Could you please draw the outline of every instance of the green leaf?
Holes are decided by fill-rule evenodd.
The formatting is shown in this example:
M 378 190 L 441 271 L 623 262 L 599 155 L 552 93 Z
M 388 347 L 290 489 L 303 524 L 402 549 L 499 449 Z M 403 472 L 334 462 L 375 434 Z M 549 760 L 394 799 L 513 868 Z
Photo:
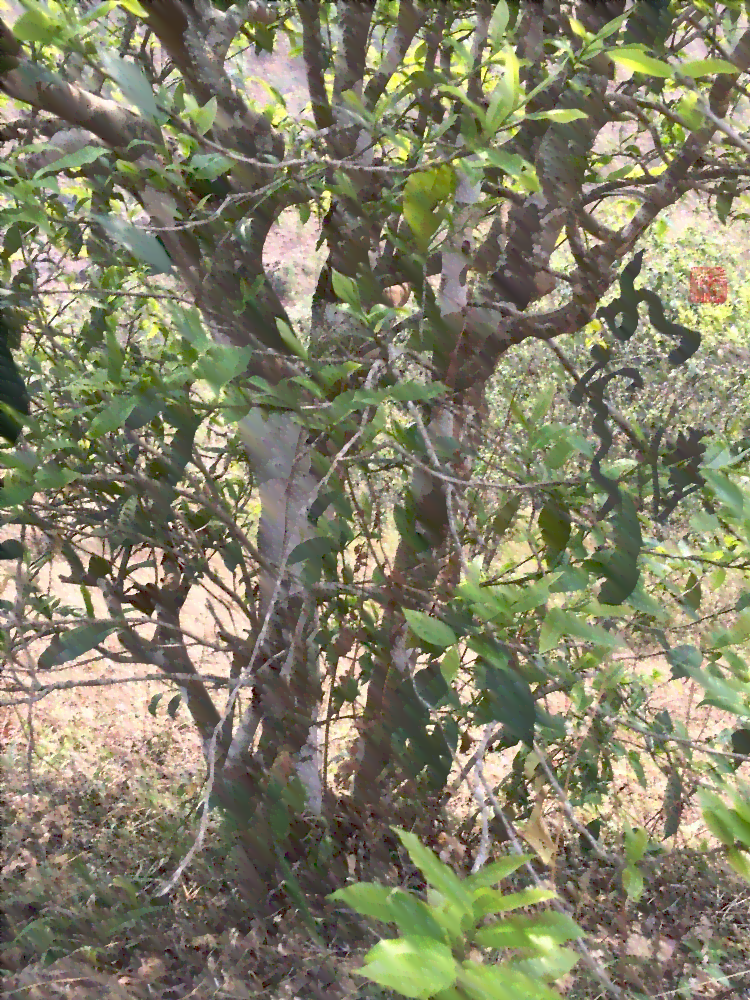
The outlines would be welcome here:
M 218 108 L 216 96 L 212 96 L 204 106 L 197 108 L 188 114 L 193 120 L 200 135 L 205 135 L 213 126 L 217 113 Z
M 520 93 L 520 87 L 516 87 L 515 76 L 515 66 L 507 57 L 507 50 L 503 73 L 495 87 L 492 94 L 485 119 L 484 130 L 487 135 L 493 135 L 514 109 Z
M 314 564 L 319 562 L 325 557 L 339 550 L 334 540 L 328 537 L 316 535 L 297 545 L 290 554 L 288 560 L 288 565 L 295 565 L 296 563 L 308 561 Z
M 520 494 L 515 494 L 505 503 L 495 515 L 491 523 L 492 531 L 496 538 L 501 539 L 511 525 L 521 505 L 522 500 Z
M 385 923 L 394 923 L 402 934 L 422 936 L 440 941 L 444 937 L 442 928 L 433 915 L 429 906 L 413 894 L 399 888 L 395 889 L 375 883 L 358 883 L 335 892 L 327 898 L 344 902 L 358 913 Z
M 293 353 L 304 360 L 308 358 L 307 350 L 288 325 L 283 319 L 276 317 L 276 324 L 279 334 L 282 340 Z
M 253 353 L 253 347 L 238 347 L 221 344 L 212 344 L 194 367 L 194 371 L 197 377 L 205 380 L 217 395 L 226 384 L 245 371 Z
M 703 687 L 706 693 L 703 703 L 716 706 L 724 711 L 743 716 L 748 714 L 747 705 L 746 685 L 737 681 L 728 681 L 707 670 L 687 669 L 689 676 Z M 713 643 L 716 648 L 729 644 L 732 638 L 730 632 L 717 637 L 711 636 Z
M 458 674 L 460 667 L 460 657 L 456 647 L 451 647 L 444 655 L 440 663 L 440 670 L 443 677 L 447 684 L 451 684 Z
M 697 130 L 701 128 L 705 122 L 705 117 L 697 107 L 698 95 L 694 93 L 688 93 L 681 98 L 674 110 L 676 114 L 680 116 L 691 130 Z
M 699 669 L 703 661 L 703 655 L 696 647 L 689 645 L 682 645 L 666 651 L 666 655 L 667 659 L 672 669 L 672 679 L 678 679 L 692 676 L 692 671 Z
M 622 47 L 616 50 L 608 50 L 607 54 L 612 61 L 634 71 L 666 79 L 673 76 L 673 68 L 667 63 L 649 56 L 639 48 Z
M 697 576 L 691 572 L 688 578 L 685 591 L 682 596 L 682 603 L 692 611 L 696 613 L 700 606 L 702 597 L 701 583 Z
M 96 220 L 108 234 L 112 240 L 125 247 L 137 258 L 150 266 L 156 274 L 163 274 L 170 273 L 173 265 L 165 249 L 154 235 L 136 227 L 114 215 L 93 215 Z
M 25 549 L 22 543 L 14 539 L 9 539 L 0 543 L 0 560 L 15 560 L 23 557 Z
M 571 109 L 562 108 L 558 109 L 552 109 L 547 111 L 528 114 L 525 118 L 542 120 L 546 119 L 559 124 L 565 124 L 576 120 L 588 118 L 587 114 L 579 109 Z
M 12 443 L 16 442 L 23 426 L 19 417 L 28 416 L 30 412 L 30 398 L 9 346 L 10 331 L 0 315 L 0 435 Z
M 395 831 L 401 840 L 409 855 L 411 860 L 422 873 L 428 883 L 443 896 L 467 915 L 472 914 L 472 897 L 467 887 L 448 866 L 441 862 L 435 854 L 428 848 L 422 845 L 418 837 L 394 826 Z
M 435 210 L 439 204 L 448 200 L 455 191 L 457 180 L 455 170 L 446 164 L 424 171 L 418 171 L 410 175 L 404 186 L 403 201 L 403 214 L 406 221 L 415 237 L 419 249 L 423 252 L 427 250 L 434 234 L 440 225 L 441 217 Z
M 53 163 L 40 168 L 34 175 L 35 178 L 44 176 L 49 173 L 59 173 L 65 170 L 75 170 L 94 162 L 107 154 L 108 150 L 101 146 L 89 145 L 72 153 L 62 156 Z M 54 140 L 49 144 L 54 145 Z
M 158 110 L 149 80 L 141 67 L 134 63 L 123 59 L 111 52 L 104 52 L 101 56 L 102 67 L 105 71 L 117 84 L 126 99 L 137 107 L 143 116 L 152 121 L 158 117 Z
M 582 23 L 570 15 L 569 20 L 571 28 L 575 34 L 584 39 L 590 37 L 590 34 Z
M 334 292 L 339 299 L 354 308 L 360 309 L 361 305 L 361 298 L 357 281 L 356 280 L 337 271 L 332 270 L 331 275 L 332 283 Z
M 728 819 L 728 809 L 717 796 L 699 788 L 698 793 L 704 822 L 711 833 L 725 846 L 734 846 L 735 836 Z
M 449 626 L 435 618 L 423 612 L 405 609 L 404 616 L 412 632 L 421 640 L 430 646 L 445 650 L 457 642 L 457 636 Z
M 736 848 L 731 848 L 727 851 L 726 860 L 736 873 L 746 881 L 750 882 L 750 860 L 744 852 Z
M 521 740 L 530 745 L 533 741 L 536 718 L 535 702 L 527 680 L 510 668 L 499 652 L 493 649 L 493 643 L 474 638 L 470 640 L 470 647 L 480 654 L 480 662 L 476 669 L 477 685 L 483 691 L 475 707 L 475 720 L 477 724 L 486 724 L 490 722 L 501 722 L 505 728 L 505 735 L 517 741 Z
M 619 29 L 627 18 L 631 15 L 631 11 L 628 11 L 615 18 L 604 26 L 594 37 L 596 40 L 602 40 L 608 37 Z
M 44 45 L 50 44 L 59 38 L 62 26 L 56 21 L 51 18 L 40 9 L 33 9 L 27 11 L 15 20 L 12 27 L 13 33 L 17 39 L 21 41 L 38 43 Z
M 79 477 L 80 473 L 75 470 L 60 467 L 55 462 L 50 462 L 36 472 L 34 479 L 35 487 L 40 490 L 54 490 L 61 489 L 68 485 Z
M 694 79 L 716 73 L 727 73 L 735 75 L 739 74 L 738 68 L 726 60 L 718 58 L 708 58 L 704 59 L 692 60 L 675 66 L 675 71 Z
M 123 396 L 116 399 L 94 418 L 89 428 L 88 436 L 92 441 L 110 432 L 123 427 L 127 418 L 135 407 L 137 400 L 130 396 Z
M 544 419 L 548 413 L 556 394 L 557 390 L 553 385 L 553 387 L 543 390 L 536 399 L 532 408 L 530 415 L 529 420 L 532 425 L 541 425 Z
M 80 23 L 85 26 L 108 15 L 113 10 L 118 6 L 117 0 L 105 0 L 105 2 L 97 5 L 89 10 L 81 16 Z M 127 0 L 140 8 L 137 16 L 145 17 L 149 16 L 138 3 L 137 5 L 137 0 Z M 126 6 L 125 2 L 120 5 Z
M 482 150 L 481 156 L 486 158 L 490 165 L 497 167 L 507 173 L 522 185 L 528 191 L 532 193 L 538 192 L 541 188 L 534 166 L 528 163 L 515 154 L 509 154 L 497 149 L 489 148 Z M 511 411 L 515 414 L 516 403 L 511 403 Z M 514 165 L 518 160 L 522 165 L 519 169 Z
M 571 534 L 572 528 L 571 516 L 566 505 L 550 497 L 546 501 L 539 515 L 539 525 L 546 551 L 545 556 L 549 567 L 553 567 L 567 547 Z
M 514 855 L 503 858 L 484 867 L 477 872 L 470 874 L 465 880 L 465 885 L 474 890 L 485 887 L 491 887 L 502 881 L 528 861 L 534 860 L 534 855 Z
M 39 669 L 46 670 L 77 658 L 103 642 L 118 626 L 113 623 L 80 626 L 54 638 L 46 649 L 40 654 L 37 663 Z
M 560 1000 L 559 994 L 542 983 L 536 981 L 519 971 L 512 969 L 505 963 L 496 965 L 480 964 L 469 961 L 462 964 L 458 979 L 458 984 L 461 990 L 460 996 L 466 996 L 471 1000 L 537 1000 Z
M 750 729 L 745 728 L 741 728 L 734 731 L 731 736 L 732 753 L 741 754 L 746 756 L 750 756 Z
M 513 961 L 513 969 L 527 975 L 533 980 L 542 980 L 553 981 L 561 978 L 573 969 L 580 959 L 580 955 L 571 948 L 559 948 L 554 951 L 531 958 L 522 959 Z
M 118 4 L 136 16 L 146 20 L 149 15 L 149 11 L 144 8 L 137 0 L 117 0 Z
M 196 308 L 186 309 L 182 307 L 170 304 L 170 313 L 175 324 L 180 333 L 191 346 L 200 354 L 205 353 L 213 342 L 202 322 L 200 314 Z
M 743 494 L 739 487 L 725 475 L 715 470 L 701 468 L 702 474 L 715 493 L 718 498 L 727 508 L 730 514 L 737 519 L 741 518 L 744 504 Z
M 630 863 L 635 863 L 643 858 L 648 844 L 648 834 L 644 828 L 641 827 L 624 831 L 624 836 L 625 852 L 627 859 Z
M 359 914 L 388 923 L 392 921 L 391 908 L 388 902 L 394 890 L 389 887 L 376 883 L 358 883 L 338 890 L 328 895 L 328 899 L 340 901 L 344 903 Z
M 364 966 L 359 970 L 360 974 L 388 989 L 392 989 L 405 996 L 417 1000 L 426 1000 L 455 983 L 458 970 L 458 965 L 449 947 L 432 939 L 418 936 L 409 936 L 395 940 L 381 940 L 367 953 Z
M 505 894 L 498 890 L 486 887 L 474 891 L 474 916 L 477 921 L 484 916 L 492 914 L 506 912 L 523 907 L 534 905 L 556 897 L 555 890 L 528 888 L 515 893 Z
M 622 872 L 622 883 L 628 898 L 636 902 L 641 898 L 644 888 L 644 881 L 643 876 L 639 869 L 633 865 L 627 865 Z
M 537 952 L 548 952 L 557 945 L 584 937 L 585 933 L 569 915 L 552 911 L 548 911 L 527 915 L 519 915 L 510 917 L 478 930 L 474 935 L 474 942 L 484 947 L 495 948 L 530 948 Z
M 541 629 L 539 652 L 544 653 L 548 652 L 555 648 L 562 636 L 572 636 L 596 645 L 600 645 L 612 648 L 622 645 L 622 640 L 611 634 L 601 627 L 587 622 L 570 612 L 557 608 L 551 608 L 547 614 Z
M 509 21 L 509 10 L 506 0 L 500 0 L 496 5 L 488 27 L 488 34 L 492 47 L 493 51 L 497 51 L 504 37 Z

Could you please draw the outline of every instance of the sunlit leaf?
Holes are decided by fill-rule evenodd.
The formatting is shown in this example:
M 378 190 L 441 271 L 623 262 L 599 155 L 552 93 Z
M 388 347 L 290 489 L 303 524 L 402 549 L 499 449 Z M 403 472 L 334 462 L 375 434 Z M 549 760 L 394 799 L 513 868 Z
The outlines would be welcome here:
M 639 49 L 623 47 L 616 50 L 609 50 L 607 54 L 611 60 L 623 66 L 628 69 L 648 75 L 667 79 L 673 76 L 673 68 L 667 63 L 652 57 Z

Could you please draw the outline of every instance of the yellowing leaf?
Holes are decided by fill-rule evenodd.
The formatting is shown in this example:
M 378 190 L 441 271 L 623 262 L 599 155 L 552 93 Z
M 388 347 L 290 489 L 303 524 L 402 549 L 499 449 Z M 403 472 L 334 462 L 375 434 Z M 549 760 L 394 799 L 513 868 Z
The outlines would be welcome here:
M 574 17 L 570 16 L 569 19 L 570 26 L 574 33 L 580 37 L 585 38 L 590 34 L 582 23 Z

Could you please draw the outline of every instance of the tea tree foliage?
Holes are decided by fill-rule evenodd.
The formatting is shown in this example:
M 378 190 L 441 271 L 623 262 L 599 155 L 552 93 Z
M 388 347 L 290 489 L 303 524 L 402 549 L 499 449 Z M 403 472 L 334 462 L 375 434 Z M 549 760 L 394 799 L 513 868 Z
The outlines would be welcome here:
M 701 378 L 716 343 L 713 314 L 687 306 L 672 283 L 680 263 L 653 278 L 668 251 L 664 217 L 694 190 L 730 231 L 746 216 L 747 147 L 741 133 L 750 43 L 744 4 L 612 2 L 315 2 L 212 4 L 205 0 L 109 0 L 97 6 L 28 0 L 0 21 L 0 231 L 8 313 L 25 332 L 21 345 L 0 346 L 0 402 L 9 408 L 0 505 L 8 532 L 45 532 L 51 544 L 37 557 L 9 536 L 1 554 L 24 564 L 2 634 L 7 677 L 34 638 L 44 639 L 34 669 L 46 672 L 89 656 L 149 665 L 174 684 L 170 715 L 184 707 L 200 733 L 211 775 L 205 806 L 219 805 L 232 824 L 234 877 L 260 910 L 279 883 L 332 893 L 347 879 L 350 838 L 366 843 L 356 864 L 383 873 L 397 849 L 383 819 L 434 836 L 447 795 L 494 749 L 516 749 L 502 792 L 510 824 L 535 818 L 535 797 L 563 773 L 571 809 L 598 810 L 621 758 L 646 782 L 640 753 L 619 739 L 624 724 L 670 778 L 665 833 L 677 833 L 688 772 L 724 781 L 726 772 L 665 713 L 648 710 L 649 680 L 632 667 L 627 647 L 647 643 L 665 656 L 673 677 L 697 681 L 707 703 L 737 715 L 741 733 L 748 710 L 745 597 L 704 625 L 705 596 L 730 576 L 744 591 L 748 562 L 746 402 L 739 383 Z M 304 325 L 268 273 L 264 252 L 288 211 L 317 226 L 322 262 Z M 263 107 L 250 96 L 260 54 L 278 54 L 282 41 L 304 67 L 307 104 L 297 119 L 273 86 Z M 54 559 L 64 560 L 81 602 L 68 605 L 42 589 L 40 571 Z M 216 636 L 197 636 L 187 607 L 196 594 L 209 594 Z M 351 743 L 334 754 L 334 725 L 351 723 Z M 229 706 L 217 708 L 213 683 L 229 685 Z M 221 665 L 202 675 L 201 643 Z M 564 700 L 559 713 L 544 702 L 552 693 Z

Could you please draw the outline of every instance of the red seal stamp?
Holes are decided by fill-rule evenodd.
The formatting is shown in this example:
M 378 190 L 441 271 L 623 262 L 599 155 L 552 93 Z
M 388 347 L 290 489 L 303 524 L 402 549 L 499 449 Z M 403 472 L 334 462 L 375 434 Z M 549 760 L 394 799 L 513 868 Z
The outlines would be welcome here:
M 709 303 L 720 304 L 726 302 L 728 291 L 726 274 L 724 268 L 719 266 L 700 266 L 691 268 L 690 277 L 690 303 Z

